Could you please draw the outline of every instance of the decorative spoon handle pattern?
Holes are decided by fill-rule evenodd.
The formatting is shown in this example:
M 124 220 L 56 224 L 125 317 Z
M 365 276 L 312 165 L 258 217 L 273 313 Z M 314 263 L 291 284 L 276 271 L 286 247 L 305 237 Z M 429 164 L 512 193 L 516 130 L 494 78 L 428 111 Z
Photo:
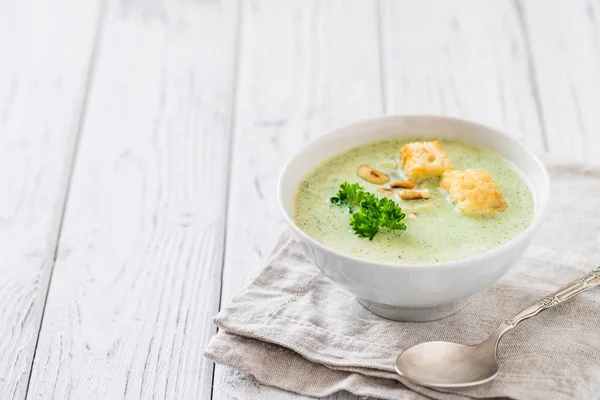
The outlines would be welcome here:
M 514 327 L 522 321 L 532 317 L 547 309 L 551 308 L 587 290 L 600 284 L 600 267 L 598 267 L 585 276 L 566 285 L 555 292 L 544 297 L 532 305 L 527 307 L 510 319 L 505 322 L 512 327 Z

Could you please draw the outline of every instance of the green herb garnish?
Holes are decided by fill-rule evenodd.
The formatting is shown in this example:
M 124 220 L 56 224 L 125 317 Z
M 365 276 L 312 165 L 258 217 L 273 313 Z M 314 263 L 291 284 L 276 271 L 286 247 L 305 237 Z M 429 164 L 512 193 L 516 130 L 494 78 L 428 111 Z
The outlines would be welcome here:
M 339 206 L 346 205 L 349 207 L 350 212 L 352 212 L 352 208 L 360 206 L 366 195 L 369 195 L 374 197 L 371 193 L 365 192 L 363 188 L 357 183 L 350 184 L 347 182 L 345 182 L 340 185 L 337 195 L 331 198 L 330 200 L 332 204 L 341 205 Z
M 385 198 L 378 199 L 374 194 L 366 191 L 358 183 L 350 184 L 345 182 L 340 185 L 338 193 L 330 199 L 331 204 L 342 206 L 348 206 L 349 210 L 353 214 L 350 220 L 350 225 L 357 236 L 372 240 L 381 228 L 391 229 L 393 231 L 406 229 L 406 225 L 401 221 L 406 216 L 402 212 L 401 208 L 392 200 Z M 358 206 L 359 210 L 355 210 Z

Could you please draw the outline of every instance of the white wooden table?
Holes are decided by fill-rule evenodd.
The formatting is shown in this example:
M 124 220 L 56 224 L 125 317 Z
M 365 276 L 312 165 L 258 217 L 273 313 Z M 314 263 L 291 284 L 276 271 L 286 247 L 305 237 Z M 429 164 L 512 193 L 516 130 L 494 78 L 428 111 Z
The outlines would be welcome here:
M 508 131 L 538 151 L 596 163 L 600 148 L 600 1 L 498 0 L 492 1 L 292 0 L 0 0 L 0 399 L 134 399 L 141 398 L 290 399 L 299 397 L 258 384 L 252 377 L 210 363 L 201 354 L 215 329 L 210 317 L 257 273 L 283 227 L 275 199 L 275 185 L 280 167 L 303 143 L 328 129 L 358 119 L 390 113 L 437 113 L 473 119 Z

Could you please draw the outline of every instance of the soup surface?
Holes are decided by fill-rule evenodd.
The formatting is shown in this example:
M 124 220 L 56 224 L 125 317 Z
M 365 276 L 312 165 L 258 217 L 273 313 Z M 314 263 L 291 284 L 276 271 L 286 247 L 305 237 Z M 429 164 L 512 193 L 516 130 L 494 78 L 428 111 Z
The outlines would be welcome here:
M 371 240 L 356 236 L 350 226 L 348 208 L 331 205 L 330 198 L 336 194 L 342 182 L 357 183 L 378 197 L 387 197 L 377 191 L 382 186 L 369 183 L 357 176 L 357 166 L 367 165 L 389 175 L 391 180 L 405 180 L 405 176 L 398 166 L 399 150 L 403 144 L 427 139 L 412 138 L 369 143 L 344 152 L 322 163 L 306 176 L 299 186 L 295 201 L 294 218 L 299 227 L 316 240 L 340 251 L 362 258 L 384 262 L 417 264 L 434 263 L 455 260 L 482 253 L 508 241 L 528 227 L 534 214 L 534 200 L 529 188 L 511 163 L 493 152 L 454 140 L 440 140 L 444 150 L 451 160 L 455 171 L 468 168 L 485 169 L 491 174 L 508 205 L 507 210 L 488 216 L 469 216 L 462 213 L 451 203 L 444 191 L 439 188 L 439 178 L 431 178 L 418 184 L 419 189 L 429 189 L 432 198 L 425 200 L 401 200 L 396 193 L 389 197 L 398 203 L 407 216 L 403 221 L 407 226 L 406 230 L 393 232 L 384 228 Z

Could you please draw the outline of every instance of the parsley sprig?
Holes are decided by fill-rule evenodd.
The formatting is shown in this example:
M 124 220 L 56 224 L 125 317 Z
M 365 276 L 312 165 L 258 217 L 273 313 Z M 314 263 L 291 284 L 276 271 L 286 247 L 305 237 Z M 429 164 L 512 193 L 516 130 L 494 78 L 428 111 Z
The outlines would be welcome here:
M 352 215 L 350 219 L 350 225 L 357 236 L 372 239 L 379 232 L 380 228 L 387 228 L 393 231 L 406 229 L 406 225 L 401 221 L 406 216 L 402 212 L 401 208 L 392 200 L 385 198 L 378 199 L 374 194 L 366 191 L 357 183 L 351 184 L 345 182 L 341 184 L 337 194 L 329 200 L 332 204 L 342 206 L 348 206 L 349 210 Z
M 365 191 L 358 183 L 349 184 L 347 181 L 341 184 L 336 196 L 332 197 L 330 200 L 332 204 L 343 206 L 343 205 L 347 205 L 352 213 L 353 211 L 353 207 L 357 207 L 361 205 L 362 201 L 367 197 L 371 197 L 375 198 L 375 196 L 370 193 Z

